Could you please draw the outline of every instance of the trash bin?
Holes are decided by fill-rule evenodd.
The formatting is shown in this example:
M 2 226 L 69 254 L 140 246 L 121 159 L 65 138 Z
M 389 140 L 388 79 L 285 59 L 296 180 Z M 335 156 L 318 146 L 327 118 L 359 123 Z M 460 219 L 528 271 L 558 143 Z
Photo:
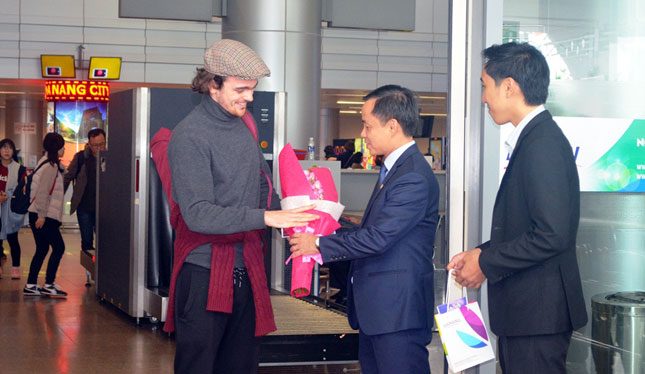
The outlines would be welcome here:
M 615 292 L 599 294 L 592 297 L 592 338 L 596 344 L 592 344 L 592 353 L 597 373 L 606 374 L 613 374 L 615 356 L 618 352 L 625 374 L 640 374 L 645 373 L 645 292 L 639 291 L 632 292 Z

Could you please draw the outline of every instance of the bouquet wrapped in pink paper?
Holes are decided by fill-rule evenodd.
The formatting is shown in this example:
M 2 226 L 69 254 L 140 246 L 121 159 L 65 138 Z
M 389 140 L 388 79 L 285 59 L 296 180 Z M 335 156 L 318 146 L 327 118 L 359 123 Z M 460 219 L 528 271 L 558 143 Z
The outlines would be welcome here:
M 307 212 L 316 214 L 321 218 L 311 222 L 306 226 L 284 229 L 284 233 L 288 236 L 303 232 L 321 236 L 329 235 L 340 227 L 338 221 L 344 209 L 343 205 L 338 202 L 338 194 L 330 170 L 326 168 L 316 167 L 303 171 L 289 142 L 279 154 L 279 167 L 282 198 L 281 209 L 292 209 L 313 204 L 316 208 Z M 320 255 L 314 256 L 301 256 L 292 260 L 292 271 L 291 294 L 295 297 L 302 297 L 310 294 L 312 272 L 315 261 L 322 265 L 322 259 Z M 291 260 L 291 256 L 287 261 Z

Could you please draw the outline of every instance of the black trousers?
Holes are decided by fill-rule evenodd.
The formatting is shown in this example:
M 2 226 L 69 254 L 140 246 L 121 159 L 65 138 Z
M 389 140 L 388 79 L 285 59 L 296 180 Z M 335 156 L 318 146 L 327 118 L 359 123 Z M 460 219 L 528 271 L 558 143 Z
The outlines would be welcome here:
M 178 276 L 175 292 L 175 306 L 176 352 L 174 365 L 175 373 L 212 373 L 223 374 L 234 373 L 238 374 L 257 373 L 259 356 L 259 338 L 255 338 L 255 310 L 250 282 L 245 271 L 241 273 L 236 269 L 234 289 L 234 300 L 232 314 L 206 311 L 210 273 L 210 269 L 190 264 L 184 264 Z
M 47 266 L 45 283 L 50 284 L 54 283 L 60 262 L 65 250 L 65 246 L 59 229 L 61 222 L 47 217 L 42 228 L 36 230 L 35 223 L 38 218 L 37 213 L 29 212 L 29 221 L 36 245 L 36 251 L 31 262 L 29 274 L 27 283 L 36 285 L 39 272 L 51 245 L 52 251 Z
M 19 267 L 20 265 L 21 248 L 18 239 L 18 232 L 15 233 L 7 234 L 7 240 L 9 244 L 12 261 L 12 267 Z M 3 252 L 2 245 L 3 240 L 0 240 L 0 251 Z M 1 218 L 0 220 L 0 226 L 1 224 Z
M 350 265 L 350 261 L 339 261 L 337 262 L 331 262 L 325 265 L 329 268 L 330 287 L 339 288 L 339 292 L 336 295 L 336 302 L 344 305 L 346 304 L 348 281 L 348 277 Z
M 498 342 L 498 352 L 500 364 L 503 374 L 543 374 L 547 373 L 552 374 L 566 374 L 566 358 L 572 332 L 568 332 L 557 334 L 525 336 L 500 336 Z

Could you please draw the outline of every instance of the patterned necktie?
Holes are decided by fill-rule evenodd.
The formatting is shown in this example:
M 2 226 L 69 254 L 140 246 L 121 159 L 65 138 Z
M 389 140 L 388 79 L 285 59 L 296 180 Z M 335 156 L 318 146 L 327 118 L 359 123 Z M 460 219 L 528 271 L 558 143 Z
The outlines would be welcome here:
M 384 166 L 386 165 L 382 165 L 380 169 L 379 180 L 379 184 L 383 184 L 383 182 L 386 176 L 388 169 Z

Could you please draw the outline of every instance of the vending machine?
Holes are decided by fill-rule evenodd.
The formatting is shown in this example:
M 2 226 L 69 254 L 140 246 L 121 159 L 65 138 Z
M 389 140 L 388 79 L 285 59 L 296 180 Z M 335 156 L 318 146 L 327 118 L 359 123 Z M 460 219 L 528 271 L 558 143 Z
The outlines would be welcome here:
M 108 82 L 96 81 L 58 80 L 47 80 L 45 84 L 45 98 L 48 103 L 47 108 L 47 132 L 57 132 L 62 136 L 65 142 L 64 146 L 65 152 L 60 161 L 65 167 L 69 166 L 76 153 L 84 151 L 89 139 L 88 134 L 92 129 L 99 128 L 104 130 L 108 134 L 108 115 L 110 86 Z M 66 190 L 64 212 L 61 220 L 64 227 L 77 225 L 76 214 L 71 212 L 71 201 L 76 183 L 76 178 L 81 169 L 77 169 L 77 175 L 72 176 L 72 182 Z M 80 263 L 85 268 L 87 276 L 86 286 L 90 287 L 90 280 L 95 278 L 96 267 L 95 260 L 95 251 L 86 248 L 80 251 Z M 25 149 L 22 160 L 25 166 L 31 169 L 35 167 L 39 157 L 35 150 L 41 148 L 32 146 Z M 18 139 L 20 145 L 24 144 L 25 138 L 37 139 L 39 143 L 43 137 L 43 133 L 38 137 L 36 131 L 26 124 L 21 130 L 23 136 Z M 109 141 L 109 134 L 105 139 Z

